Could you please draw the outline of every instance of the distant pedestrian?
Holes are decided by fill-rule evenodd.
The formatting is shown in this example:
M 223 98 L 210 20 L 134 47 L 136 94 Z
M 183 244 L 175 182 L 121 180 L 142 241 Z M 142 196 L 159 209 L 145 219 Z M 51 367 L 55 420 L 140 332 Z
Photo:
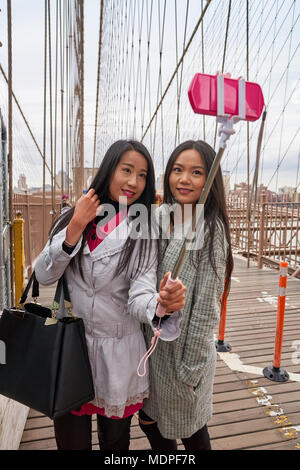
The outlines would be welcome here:
M 68 196 L 67 194 L 63 194 L 62 197 L 62 201 L 61 214 L 62 214 L 68 210 L 68 209 L 72 207 L 72 206 L 69 201 Z

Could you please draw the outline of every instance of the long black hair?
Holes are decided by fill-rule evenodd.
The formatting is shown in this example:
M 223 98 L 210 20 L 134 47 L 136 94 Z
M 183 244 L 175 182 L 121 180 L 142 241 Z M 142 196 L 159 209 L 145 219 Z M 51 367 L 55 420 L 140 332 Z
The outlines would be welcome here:
M 138 264 L 135 273 L 132 275 L 135 276 L 145 267 L 150 270 L 151 265 L 149 265 L 150 254 L 154 241 L 157 247 L 157 240 L 152 241 L 150 236 L 151 226 L 151 204 L 155 204 L 155 174 L 152 159 L 146 147 L 140 142 L 133 140 L 118 140 L 109 147 L 95 176 L 88 190 L 94 189 L 99 198 L 101 204 L 105 204 L 110 199 L 109 190 L 110 183 L 119 162 L 124 153 L 128 151 L 135 151 L 139 153 L 146 159 L 148 166 L 145 189 L 140 197 L 134 204 L 142 204 L 146 207 L 148 214 L 148 219 L 149 235 L 148 239 L 141 239 Z M 128 268 L 131 255 L 137 241 L 129 236 L 125 243 L 125 246 L 115 272 L 115 276 L 119 274 Z M 50 244 L 55 235 L 66 227 L 67 227 L 73 216 L 75 207 L 72 207 L 55 221 L 49 233 Z M 88 234 L 92 227 L 92 222 L 90 222 L 83 232 L 83 237 L 80 249 L 77 254 L 71 261 L 70 265 L 74 266 L 75 260 L 77 260 L 80 272 L 83 278 L 81 263 L 81 257 Z
M 213 253 L 213 246 L 216 222 L 217 217 L 222 221 L 225 230 L 225 234 L 229 248 L 226 264 L 226 268 L 224 292 L 229 293 L 231 276 L 233 268 L 233 261 L 229 223 L 227 213 L 225 193 L 221 168 L 219 167 L 215 177 L 204 207 L 204 219 L 208 226 L 210 238 L 209 257 L 213 268 L 217 275 Z M 172 205 L 175 201 L 170 189 L 169 180 L 171 172 L 176 161 L 181 152 L 191 149 L 195 149 L 201 156 L 205 166 L 206 175 L 208 175 L 216 154 L 214 150 L 210 145 L 203 141 L 188 140 L 177 146 L 171 155 L 168 161 L 164 177 L 164 197 L 163 202 Z

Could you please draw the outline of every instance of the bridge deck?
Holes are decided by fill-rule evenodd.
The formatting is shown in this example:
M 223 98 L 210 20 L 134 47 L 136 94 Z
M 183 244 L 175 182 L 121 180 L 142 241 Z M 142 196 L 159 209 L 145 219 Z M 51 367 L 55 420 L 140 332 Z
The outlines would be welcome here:
M 281 366 L 290 373 L 296 374 L 294 378 L 285 383 L 276 383 L 264 378 L 260 370 L 272 364 L 276 322 L 278 272 L 267 268 L 259 271 L 253 262 L 248 270 L 245 260 L 235 256 L 235 265 L 231 292 L 228 301 L 226 335 L 225 339 L 232 346 L 232 353 L 219 354 L 214 384 L 214 416 L 208 424 L 213 450 L 262 449 L 287 450 L 300 449 L 300 355 L 295 352 L 295 341 L 299 341 L 298 348 L 300 352 L 300 297 L 299 280 L 289 277 L 286 304 L 284 335 L 282 347 Z M 45 450 L 56 449 L 52 420 L 31 409 L 20 445 L 20 450 Z M 149 449 L 149 445 L 134 416 L 131 431 L 131 450 Z M 50 302 L 54 288 L 42 288 L 42 303 Z M 98 449 L 95 417 L 93 423 L 93 449 Z M 234 361 L 239 355 L 239 363 L 236 367 Z M 183 448 L 179 442 L 179 449 Z

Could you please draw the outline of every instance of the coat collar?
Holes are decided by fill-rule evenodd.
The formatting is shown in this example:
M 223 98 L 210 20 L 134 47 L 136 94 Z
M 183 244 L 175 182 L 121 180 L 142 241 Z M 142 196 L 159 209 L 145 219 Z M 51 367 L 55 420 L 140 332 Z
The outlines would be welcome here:
M 85 245 L 83 251 L 83 255 L 90 255 L 94 261 L 99 260 L 103 258 L 108 257 L 123 250 L 126 241 L 130 232 L 131 224 L 132 223 L 129 217 L 128 217 L 122 221 L 91 253 L 87 242 Z

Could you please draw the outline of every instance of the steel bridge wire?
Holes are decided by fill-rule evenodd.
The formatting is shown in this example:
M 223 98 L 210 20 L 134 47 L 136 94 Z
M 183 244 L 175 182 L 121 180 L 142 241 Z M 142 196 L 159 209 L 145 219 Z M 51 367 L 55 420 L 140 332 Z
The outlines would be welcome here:
M 231 10 L 231 0 L 228 0 L 228 5 L 227 18 L 225 34 L 224 45 L 222 63 L 221 72 L 223 75 L 224 71 L 225 61 L 226 57 L 227 43 L 229 26 Z M 215 127 L 214 144 L 214 149 L 216 145 L 217 127 L 217 123 L 216 121 Z
M 53 129 L 52 100 L 52 61 L 51 54 L 52 50 L 51 45 L 51 19 L 50 4 L 50 0 L 48 0 L 48 6 L 47 4 L 48 12 L 48 42 L 49 64 L 49 90 L 50 118 L 49 116 L 50 122 L 50 151 L 51 173 L 51 193 L 52 215 L 52 223 L 54 220 L 55 209 L 54 200 L 54 189 L 53 185 L 54 185 L 53 171 L 55 172 L 54 166 L 53 155 Z
M 46 96 L 47 86 L 47 0 L 45 0 L 45 9 L 44 40 L 44 117 L 43 140 L 43 154 L 46 160 L 46 134 L 47 130 L 46 125 L 46 104 L 47 104 L 46 100 L 47 94 Z M 43 187 L 43 208 L 42 233 L 43 247 L 46 242 L 46 216 L 45 193 L 45 159 L 43 165 L 43 177 L 42 181 Z
M 284 105 L 284 109 L 286 108 L 286 104 L 287 89 L 289 74 L 290 57 L 291 53 L 291 47 L 294 28 L 292 27 L 289 44 L 288 60 L 288 64 L 286 74 L 285 88 L 283 101 Z M 281 127 L 279 143 L 278 154 L 277 164 L 279 164 L 281 151 L 282 140 L 282 136 L 284 124 L 285 113 L 283 113 L 283 116 L 281 122 Z M 277 172 L 275 191 L 277 192 L 278 184 L 278 178 L 279 172 Z M 293 25 L 295 10 L 295 2 L 294 0 L 294 5 L 292 19 L 292 23 Z
M 285 41 L 278 54 L 277 55 L 275 62 L 273 63 L 269 72 L 262 85 L 262 88 L 266 82 L 268 78 L 271 74 L 275 64 L 277 61 L 283 49 L 283 48 L 289 37 L 290 36 L 288 36 Z M 283 74 L 281 78 L 278 82 L 277 86 L 273 92 L 271 98 L 268 100 L 271 101 L 281 82 L 282 78 L 285 75 Z M 253 129 L 250 139 L 252 139 L 252 137 L 258 126 L 258 124 L 256 124 Z M 294 27 L 297 22 L 300 15 L 299 15 L 296 21 L 293 26 Z M 265 146 L 264 144 L 263 151 L 264 153 Z M 234 141 L 233 140 L 232 145 L 234 145 Z M 292 55 L 294 56 L 296 52 L 295 50 L 295 53 Z M 289 34 L 290 35 L 291 34 L 291 30 Z M 287 69 L 285 69 L 284 74 L 286 70 Z M 277 32 L 276 37 L 278 34 Z M 243 156 L 242 154 L 241 158 Z M 292 58 L 291 61 L 293 58 L 292 56 Z
M 36 148 L 37 148 L 38 152 L 43 160 L 45 158 L 39 146 L 27 119 L 14 92 L 12 89 L 12 95 L 15 102 L 23 119 L 25 124 L 34 143 Z M 8 83 L 8 79 L 2 66 L 0 62 L 0 70 L 6 83 Z M 47 162 L 45 164 L 47 169 L 51 176 L 51 170 Z M 58 183 L 57 182 L 56 185 L 59 189 L 60 187 Z
M 175 140 L 175 144 L 176 146 L 177 131 L 178 133 L 178 143 L 180 140 L 180 121 L 179 117 L 180 111 L 180 101 L 181 97 L 182 85 L 183 70 L 184 60 L 182 62 L 180 76 L 179 89 L 178 86 L 178 73 L 177 76 L 177 89 L 178 87 L 177 96 L 177 101 L 178 99 L 177 106 L 177 116 L 176 125 Z M 188 0 L 187 5 L 185 19 L 184 35 L 183 44 L 183 51 L 185 48 L 186 37 L 187 29 L 187 23 L 189 11 L 189 0 Z M 177 23 L 176 25 L 176 38 L 177 36 Z M 178 61 L 178 59 L 176 56 L 176 60 Z
M 54 201 L 56 201 L 56 178 L 57 156 L 57 106 L 58 84 L 58 17 L 58 0 L 56 0 L 56 23 L 55 56 L 55 108 L 54 115 L 55 113 L 54 122 L 54 175 L 55 173 L 54 182 Z
M 269 186 L 272 181 L 278 170 L 280 165 L 281 165 L 287 154 L 291 146 L 298 134 L 300 130 L 300 126 L 299 126 L 293 137 L 288 146 L 276 169 L 271 178 L 269 181 L 267 186 Z
M 162 76 L 161 74 L 162 64 L 163 42 L 164 37 L 165 19 L 166 0 L 164 0 L 164 5 L 163 24 L 162 29 L 161 31 L 160 11 L 160 7 L 159 0 L 158 1 L 158 16 L 159 38 L 159 71 L 158 75 L 157 94 L 157 105 L 156 105 L 158 108 L 159 98 L 159 89 L 160 91 L 160 97 L 161 107 L 162 105 L 162 84 L 161 80 Z M 157 114 L 156 112 L 154 127 L 154 134 L 153 141 L 152 154 L 154 154 L 155 150 L 156 139 L 157 119 Z M 162 154 L 163 160 L 164 158 Z M 164 167 L 164 162 L 163 165 Z
M 298 79 L 298 80 L 290 95 L 285 107 L 284 108 L 281 112 L 271 131 L 268 135 L 268 139 L 264 143 L 263 149 L 263 152 L 266 147 L 269 141 L 272 136 L 275 129 L 281 117 L 284 112 L 287 105 L 290 101 L 293 96 L 294 93 L 300 79 Z M 290 63 L 293 59 L 293 58 L 300 46 L 300 40 L 299 42 L 290 61 L 286 67 L 286 68 L 281 76 L 280 80 L 279 80 L 270 100 L 270 101 L 277 90 L 288 67 L 289 67 Z M 254 129 L 250 138 L 252 138 L 252 136 L 255 131 L 255 129 Z M 243 155 L 242 153 L 239 160 L 243 157 L 244 153 Z M 258 124 L 256 124 L 257 128 Z M 233 170 L 234 171 L 235 167 Z
M 261 33 L 261 26 L 259 29 L 260 35 Z M 262 24 L 262 20 L 261 19 L 260 24 Z M 258 61 L 258 58 L 257 59 Z M 239 135 L 239 137 L 240 137 L 240 136 Z
M 194 29 L 186 47 L 182 55 L 180 60 L 177 65 L 166 88 L 158 105 L 142 137 L 142 141 L 143 140 L 148 131 L 151 124 L 158 111 L 159 108 L 163 100 L 166 95 L 169 88 L 174 78 L 183 59 L 191 44 L 200 24 L 203 19 L 208 7 L 211 2 L 211 0 L 207 0 L 207 2 L 203 11 Z
M 101 0 L 100 9 L 99 29 L 98 56 L 97 74 L 96 89 L 96 99 L 95 120 L 94 143 L 93 154 L 92 171 L 92 175 L 94 178 L 94 175 L 96 152 L 97 130 L 98 116 L 99 96 L 100 86 L 100 73 L 102 46 L 102 42 L 103 20 L 103 12 L 104 0 Z

